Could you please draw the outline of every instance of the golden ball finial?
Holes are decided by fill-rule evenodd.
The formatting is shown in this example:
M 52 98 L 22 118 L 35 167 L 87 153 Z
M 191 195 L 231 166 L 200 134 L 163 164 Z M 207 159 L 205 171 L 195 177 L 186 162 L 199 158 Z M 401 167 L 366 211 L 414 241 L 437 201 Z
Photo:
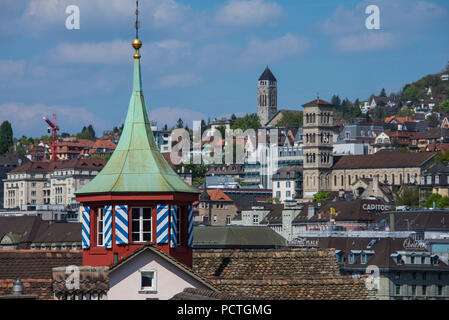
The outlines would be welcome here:
M 133 40 L 132 45 L 134 49 L 139 50 L 142 46 L 142 41 L 139 39 L 137 38 Z

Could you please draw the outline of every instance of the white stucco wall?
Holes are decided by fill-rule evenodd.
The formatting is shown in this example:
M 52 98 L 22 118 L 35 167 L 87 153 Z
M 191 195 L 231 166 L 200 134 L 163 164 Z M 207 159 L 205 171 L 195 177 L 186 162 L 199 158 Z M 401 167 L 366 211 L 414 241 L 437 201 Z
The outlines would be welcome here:
M 148 298 L 154 299 L 167 300 L 188 287 L 207 289 L 207 287 L 174 265 L 170 263 L 156 254 L 146 250 L 125 264 L 110 272 L 110 289 L 107 295 L 109 300 L 144 300 Z M 156 293 L 138 293 L 141 289 L 141 275 L 140 271 L 156 271 Z

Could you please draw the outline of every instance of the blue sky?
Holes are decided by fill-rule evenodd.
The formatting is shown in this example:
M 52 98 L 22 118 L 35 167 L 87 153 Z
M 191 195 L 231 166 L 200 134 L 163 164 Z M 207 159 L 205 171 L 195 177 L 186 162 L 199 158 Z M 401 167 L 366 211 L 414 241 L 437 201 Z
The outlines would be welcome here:
M 414 81 L 427 74 L 442 71 L 449 59 L 449 5 L 447 1 L 399 0 L 339 1 L 331 0 L 209 0 L 140 0 L 143 86 L 150 118 L 157 121 L 159 126 L 174 124 L 179 117 L 188 121 L 257 112 L 257 79 L 268 64 L 278 80 L 278 108 L 300 109 L 302 104 L 315 98 L 317 94 L 328 100 L 335 94 L 352 99 L 365 99 L 384 88 L 389 92 L 400 90 L 404 84 Z M 98 133 L 124 122 L 132 86 L 132 50 L 130 43 L 134 37 L 134 0 L 0 0 L 0 121 L 7 120 L 12 122 L 15 136 L 39 136 L 47 133 L 42 117 L 56 113 L 62 132 L 76 133 L 84 126 L 92 124 Z M 365 7 L 376 4 L 380 10 L 380 30 L 368 30 L 365 26 Z M 65 26 L 67 5 L 77 5 L 80 10 L 80 30 L 67 30 Z

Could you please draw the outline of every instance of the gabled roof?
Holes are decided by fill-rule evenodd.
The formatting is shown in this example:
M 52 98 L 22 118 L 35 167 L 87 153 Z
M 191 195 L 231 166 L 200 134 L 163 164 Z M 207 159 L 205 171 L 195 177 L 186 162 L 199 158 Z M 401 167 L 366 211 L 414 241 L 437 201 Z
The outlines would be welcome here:
M 263 73 L 262 74 L 259 79 L 259 81 L 263 80 L 274 81 L 276 82 L 277 80 L 271 71 L 268 66 L 267 66 Z
M 171 256 L 167 254 L 163 251 L 157 247 L 151 244 L 146 244 L 139 249 L 134 251 L 133 253 L 121 260 L 116 263 L 109 266 L 109 273 L 114 271 L 123 265 L 130 262 L 137 256 L 147 251 L 157 255 L 158 256 L 179 269 L 187 274 L 204 285 L 208 288 L 213 291 L 218 291 L 216 287 L 208 280 L 191 269 Z
M 437 154 L 433 152 L 407 153 L 395 152 L 378 152 L 378 153 L 367 155 L 350 155 L 338 157 L 334 157 L 335 160 L 333 169 L 371 168 L 393 168 L 416 167 L 420 167 L 433 158 Z
M 320 99 L 317 99 L 310 101 L 304 104 L 303 106 L 312 105 L 325 105 L 332 106 L 332 104 L 326 101 Z
M 198 191 L 183 181 L 170 166 L 160 152 L 155 142 L 145 104 L 142 89 L 140 58 L 134 58 L 134 73 L 133 90 L 122 134 L 115 150 L 105 167 L 95 178 L 75 193 L 76 195 L 99 194 L 105 194 L 129 192 L 148 193 L 161 192 L 198 193 Z
M 269 227 L 255 226 L 210 226 L 206 227 L 194 227 L 194 245 L 195 249 L 202 248 L 277 248 L 286 246 L 286 242 L 283 237 Z
M 100 170 L 106 164 L 107 160 L 103 159 L 74 159 L 70 160 L 52 162 L 44 161 L 32 162 L 28 162 L 23 165 L 12 170 L 10 173 L 19 173 L 23 172 L 30 173 L 28 172 L 43 173 L 52 172 L 56 170 L 65 169 L 89 169 Z
M 292 248 L 284 248 L 282 249 L 234 249 L 194 250 L 193 257 L 193 270 L 209 279 L 221 290 L 228 294 L 261 299 L 293 299 L 351 300 L 368 299 L 368 292 L 363 281 L 359 279 L 353 279 L 349 276 L 341 276 L 334 250 L 312 250 Z

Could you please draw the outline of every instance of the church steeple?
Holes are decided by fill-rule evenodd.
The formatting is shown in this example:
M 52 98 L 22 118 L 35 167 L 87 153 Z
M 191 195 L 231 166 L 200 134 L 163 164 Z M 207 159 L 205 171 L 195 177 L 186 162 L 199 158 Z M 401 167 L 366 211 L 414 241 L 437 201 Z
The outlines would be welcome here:
M 258 83 L 258 115 L 261 125 L 264 126 L 276 115 L 277 111 L 277 80 L 267 65 L 264 71 L 259 78 Z

